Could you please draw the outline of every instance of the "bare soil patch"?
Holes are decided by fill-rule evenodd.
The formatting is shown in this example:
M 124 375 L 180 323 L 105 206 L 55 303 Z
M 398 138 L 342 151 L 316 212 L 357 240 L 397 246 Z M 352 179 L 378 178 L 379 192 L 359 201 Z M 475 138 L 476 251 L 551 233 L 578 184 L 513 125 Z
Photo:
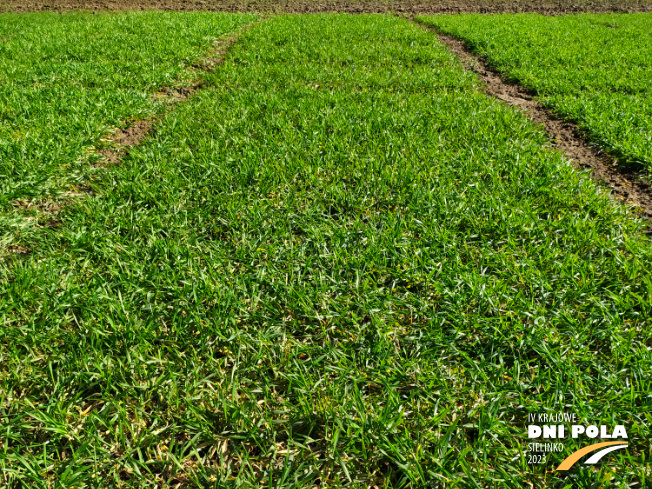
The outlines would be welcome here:
M 465 67 L 479 74 L 484 82 L 487 93 L 503 101 L 524 111 L 535 123 L 543 124 L 555 147 L 566 155 L 577 168 L 591 168 L 593 178 L 606 184 L 611 190 L 614 196 L 640 208 L 647 220 L 652 220 L 652 187 L 636 171 L 618 166 L 616 159 L 593 145 L 572 122 L 562 120 L 535 100 L 532 93 L 522 86 L 504 81 L 497 72 L 488 67 L 486 63 L 471 52 L 462 40 L 440 33 L 426 26 L 421 26 L 436 33 L 441 41 L 448 46 L 455 55 L 459 57 Z
M 123 129 L 118 129 L 108 138 L 115 146 L 104 148 L 100 152 L 106 159 L 109 164 L 116 164 L 120 162 L 123 156 L 124 148 L 139 144 L 152 129 L 152 120 L 146 119 L 134 122 L 132 125 Z
M 376 0 L 361 1 L 333 0 L 328 1 L 316 0 L 299 1 L 295 0 L 106 0 L 4 0 L 0 5 L 0 12 L 23 12 L 48 10 L 62 12 L 72 10 L 111 11 L 134 10 L 207 11 L 242 12 L 313 13 L 322 12 L 371 13 L 427 14 L 476 13 L 506 13 L 535 12 L 550 15 L 555 15 L 579 12 L 652 12 L 652 1 L 648 0 L 574 0 L 434 0 L 430 1 L 418 0 L 397 1 L 393 0 L 382 1 Z
M 113 135 L 112 140 L 117 144 L 121 146 L 130 146 L 136 144 L 141 141 L 144 136 L 151 130 L 152 125 L 149 120 L 136 121 L 132 126 L 122 129 L 118 129 Z

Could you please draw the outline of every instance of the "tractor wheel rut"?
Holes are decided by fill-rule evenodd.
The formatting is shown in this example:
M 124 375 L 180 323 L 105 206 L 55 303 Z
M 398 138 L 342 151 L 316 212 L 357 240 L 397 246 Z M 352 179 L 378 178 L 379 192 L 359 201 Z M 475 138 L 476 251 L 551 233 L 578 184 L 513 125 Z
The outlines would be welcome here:
M 418 25 L 435 33 L 439 38 L 461 61 L 466 68 L 478 74 L 484 83 L 486 93 L 522 110 L 536 123 L 543 125 L 555 148 L 564 153 L 577 168 L 591 169 L 593 178 L 607 185 L 611 190 L 613 196 L 641 209 L 646 220 L 652 220 L 652 188 L 642 175 L 635 171 L 618 165 L 617 159 L 592 144 L 573 122 L 563 120 L 536 100 L 533 93 L 525 87 L 504 81 L 498 72 L 489 67 L 484 61 L 473 54 L 464 41 L 439 32 L 427 26 L 417 23 Z M 652 228 L 648 228 L 651 233 Z

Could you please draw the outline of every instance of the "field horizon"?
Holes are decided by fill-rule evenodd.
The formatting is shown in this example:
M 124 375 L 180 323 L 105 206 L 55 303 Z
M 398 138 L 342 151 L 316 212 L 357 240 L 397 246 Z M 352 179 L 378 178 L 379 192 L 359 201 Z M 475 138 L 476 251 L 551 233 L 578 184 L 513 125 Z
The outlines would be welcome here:
M 0 5 L 0 12 L 28 12 L 49 11 L 62 12 L 81 11 L 109 12 L 153 10 L 168 11 L 208 11 L 237 13 L 243 12 L 304 13 L 380 13 L 406 15 L 480 13 L 484 14 L 501 13 L 539 13 L 547 15 L 560 15 L 585 12 L 602 13 L 652 12 L 652 0 L 402 0 L 205 0 L 1 0 Z

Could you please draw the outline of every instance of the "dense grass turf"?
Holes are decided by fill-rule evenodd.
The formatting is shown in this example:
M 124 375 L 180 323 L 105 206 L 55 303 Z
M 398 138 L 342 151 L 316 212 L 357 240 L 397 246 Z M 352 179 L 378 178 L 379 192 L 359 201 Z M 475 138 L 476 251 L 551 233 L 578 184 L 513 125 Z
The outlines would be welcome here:
M 30 231 L 28 224 L 39 219 L 36 210 L 79 191 L 76 186 L 91 179 L 97 157 L 93 149 L 110 128 L 130 119 L 151 115 L 160 104 L 151 99 L 152 92 L 162 86 L 174 87 L 186 84 L 197 75 L 189 68 L 210 48 L 216 38 L 255 18 L 250 15 L 148 12 L 111 15 L 73 14 L 3 14 L 0 18 L 0 209 L 4 214 L 0 220 L 0 250 Z M 7 214 L 16 205 L 20 212 Z
M 652 298 L 650 245 L 637 233 L 640 224 L 547 146 L 544 134 L 519 113 L 487 96 L 431 33 L 396 17 L 322 15 L 272 18 L 248 31 L 198 95 L 169 114 L 148 142 L 91 183 L 96 194 L 62 210 L 60 228 L 42 229 L 29 258 L 4 262 L 0 271 L 1 444 L 2 483 L 19 480 L 35 488 L 49 485 L 140 488 L 179 484 L 183 487 L 452 487 L 591 487 L 648 481 L 651 363 L 649 326 Z M 568 452 L 552 458 L 544 469 L 526 465 L 525 415 L 550 409 L 574 412 L 586 421 L 626 424 L 631 444 L 597 469 L 579 467 L 567 476 L 550 471 Z
M 578 122 L 594 141 L 613 152 L 627 164 L 643 165 L 652 173 L 652 14 L 587 14 L 553 17 L 530 14 L 506 15 L 424 16 L 418 20 L 467 41 L 479 54 L 486 57 L 494 67 L 538 93 L 540 100 L 560 114 Z

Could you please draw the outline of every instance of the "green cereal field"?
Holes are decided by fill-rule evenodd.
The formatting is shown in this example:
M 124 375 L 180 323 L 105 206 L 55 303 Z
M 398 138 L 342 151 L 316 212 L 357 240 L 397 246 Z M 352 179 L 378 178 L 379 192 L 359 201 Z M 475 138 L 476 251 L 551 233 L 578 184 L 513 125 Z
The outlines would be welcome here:
M 652 418 L 652 252 L 648 222 L 637 206 L 610 196 L 610 189 L 555 148 L 553 138 L 523 112 L 484 91 L 481 76 L 466 68 L 438 37 L 438 31 L 462 39 L 509 82 L 527 86 L 542 105 L 576 125 L 589 143 L 644 180 L 652 167 L 652 13 L 552 15 L 532 14 L 404 16 L 388 14 L 298 14 L 78 10 L 0 15 L 0 487 L 26 488 L 652 488 L 650 429 Z M 556 413 L 571 413 L 582 426 L 623 426 L 627 436 L 586 435 L 559 439 L 532 438 L 530 424 Z M 593 463 L 583 458 L 568 470 L 556 470 L 573 451 L 618 437 L 626 446 Z M 563 443 L 563 450 L 532 450 L 533 443 Z

